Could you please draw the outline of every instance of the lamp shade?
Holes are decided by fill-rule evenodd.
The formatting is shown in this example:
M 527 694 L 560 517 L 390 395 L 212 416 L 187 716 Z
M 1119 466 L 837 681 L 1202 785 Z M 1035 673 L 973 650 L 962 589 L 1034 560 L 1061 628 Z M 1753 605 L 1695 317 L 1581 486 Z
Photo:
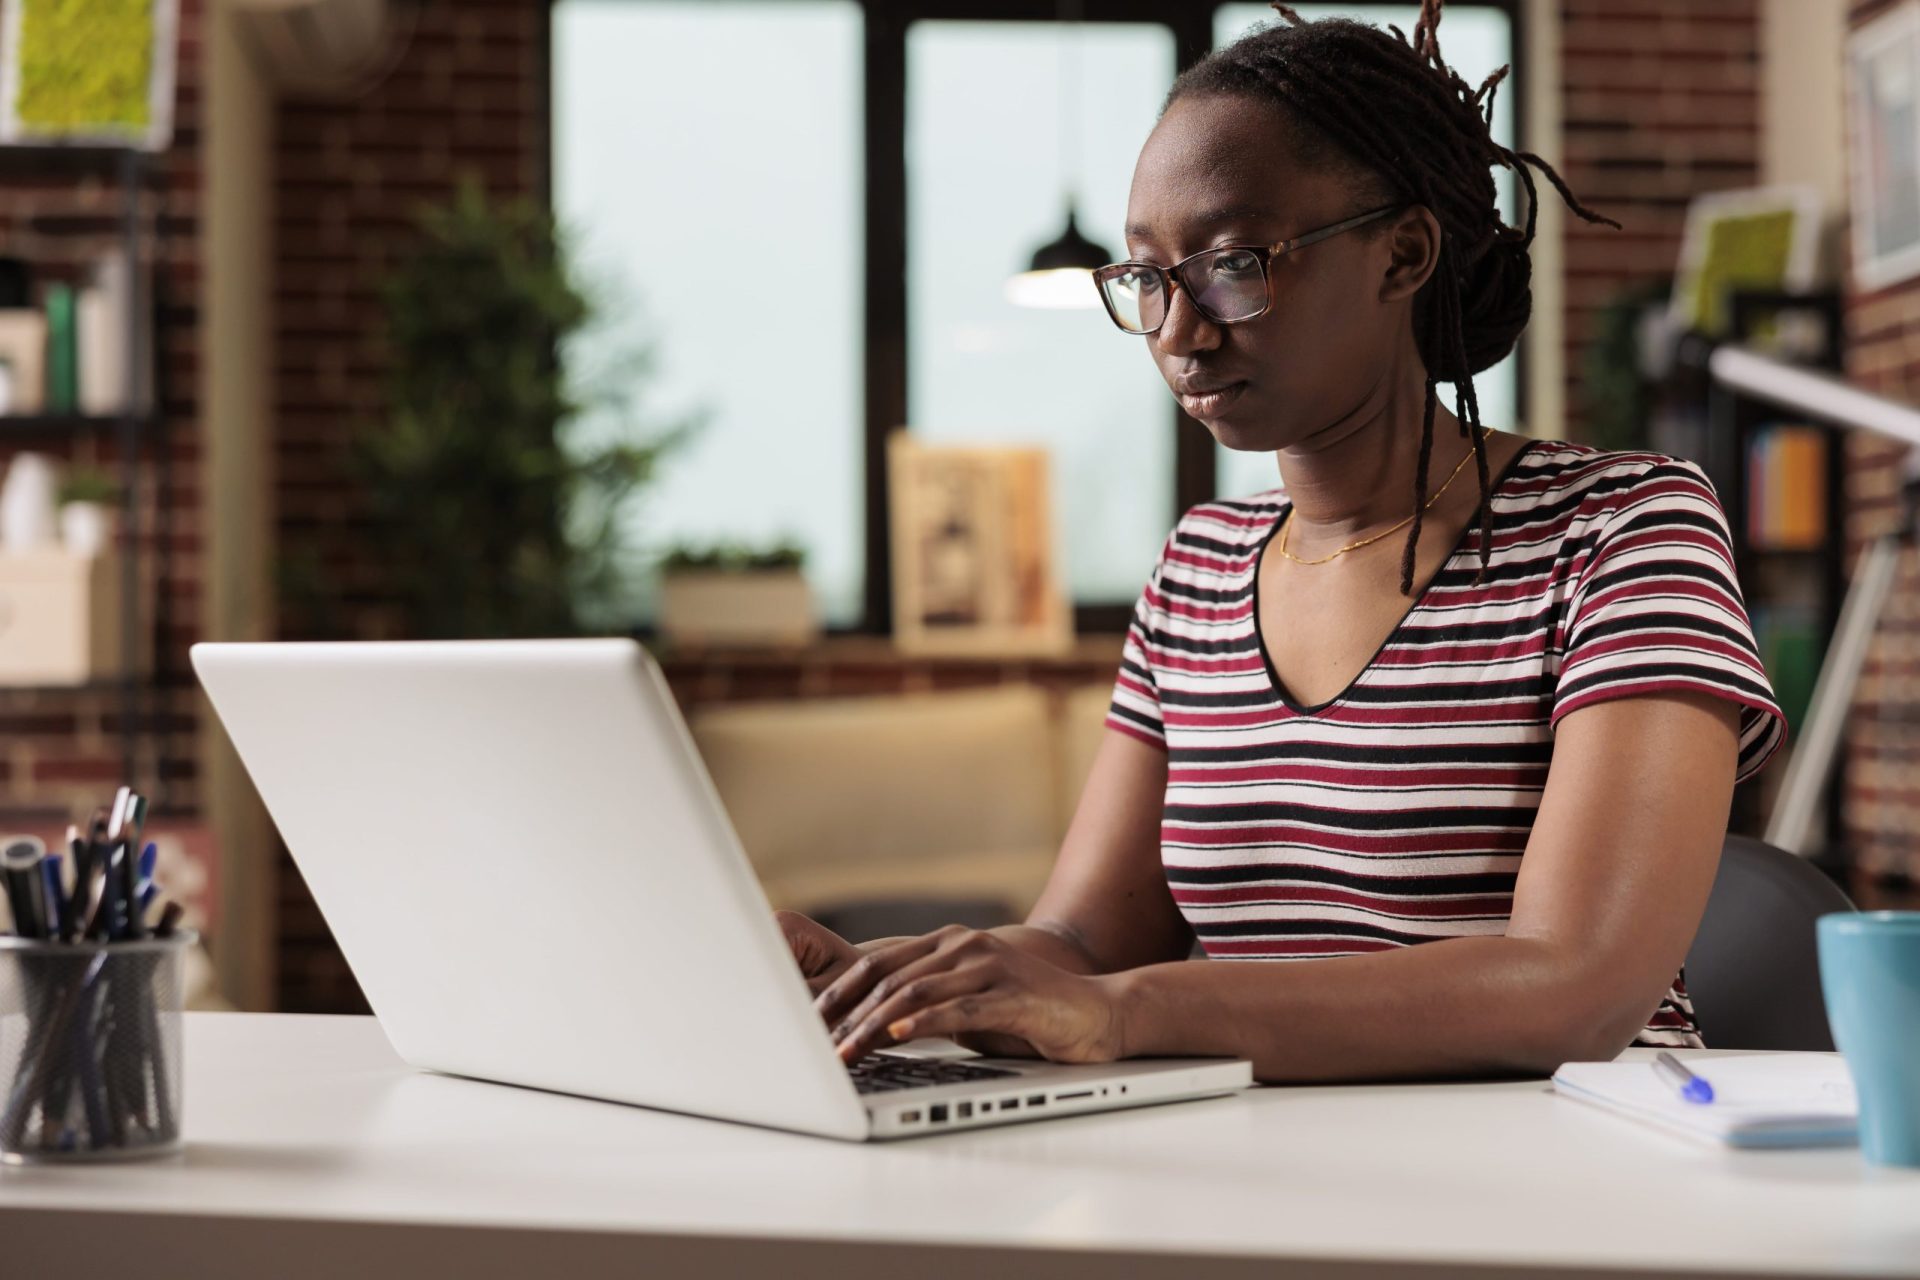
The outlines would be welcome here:
M 1041 246 L 1034 252 L 1028 269 L 1010 278 L 1006 286 L 1006 298 L 1017 305 L 1050 308 L 1085 308 L 1099 306 L 1099 300 L 1091 279 L 1091 271 L 1114 260 L 1105 248 L 1087 239 L 1078 230 L 1073 206 L 1069 202 L 1065 230 L 1058 238 Z

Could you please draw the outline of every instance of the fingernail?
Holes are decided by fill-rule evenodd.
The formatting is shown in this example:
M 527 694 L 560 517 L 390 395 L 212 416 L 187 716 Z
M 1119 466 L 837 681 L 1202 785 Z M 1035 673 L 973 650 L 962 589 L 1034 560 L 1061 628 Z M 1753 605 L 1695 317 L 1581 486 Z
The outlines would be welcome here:
M 897 1040 L 903 1040 L 908 1038 L 908 1033 L 911 1029 L 912 1019 L 904 1018 L 896 1021 L 888 1026 L 888 1033 Z

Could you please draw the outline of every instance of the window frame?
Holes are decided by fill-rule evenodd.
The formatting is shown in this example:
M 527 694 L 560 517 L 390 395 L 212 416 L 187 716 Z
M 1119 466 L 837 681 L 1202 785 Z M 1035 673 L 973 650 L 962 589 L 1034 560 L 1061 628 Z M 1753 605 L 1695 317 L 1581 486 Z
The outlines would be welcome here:
M 861 620 L 852 627 L 829 629 L 830 634 L 890 635 L 892 631 L 886 437 L 897 424 L 908 423 L 908 177 L 905 147 L 907 28 L 915 20 L 1058 22 L 1064 9 L 1058 0 L 858 0 L 864 24 L 865 109 L 863 159 L 865 174 L 863 493 L 864 573 Z M 1177 73 L 1212 51 L 1216 0 L 1080 0 L 1080 22 L 1154 23 L 1169 28 L 1174 40 Z M 1174 433 L 1174 476 L 1164 523 L 1169 529 L 1182 511 L 1215 497 L 1216 471 L 1213 437 L 1169 396 L 1169 427 Z M 1512 95 L 1516 137 L 1527 140 L 1524 0 L 1461 0 L 1466 5 L 1504 10 L 1512 27 L 1513 69 L 1501 91 Z M 1075 630 L 1083 634 L 1122 634 L 1133 611 L 1130 602 L 1072 605 Z M 1521 345 L 1517 405 L 1522 421 L 1527 413 L 1526 350 Z M 551 165 L 545 183 L 551 203 Z M 551 17 L 541 38 L 550 41 Z

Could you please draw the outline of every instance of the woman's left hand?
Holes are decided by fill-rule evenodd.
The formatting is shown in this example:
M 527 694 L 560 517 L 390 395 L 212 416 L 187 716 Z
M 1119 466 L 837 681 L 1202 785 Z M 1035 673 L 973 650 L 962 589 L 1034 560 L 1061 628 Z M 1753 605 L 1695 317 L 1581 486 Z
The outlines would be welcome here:
M 852 1063 L 873 1050 L 924 1036 L 948 1036 L 977 1051 L 1000 1056 L 1040 1056 L 1059 1063 L 1109 1062 L 1123 1055 L 1122 1017 L 1113 983 L 1105 977 L 1075 974 L 1024 952 L 991 933 L 949 925 L 940 930 L 867 953 L 816 997 L 816 1006 L 829 1026 L 842 1061 Z

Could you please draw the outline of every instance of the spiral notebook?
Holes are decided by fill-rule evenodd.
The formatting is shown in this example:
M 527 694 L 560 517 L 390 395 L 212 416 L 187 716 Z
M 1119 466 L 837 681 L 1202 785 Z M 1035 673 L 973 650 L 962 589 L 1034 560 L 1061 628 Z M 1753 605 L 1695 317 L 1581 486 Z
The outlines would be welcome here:
M 1694 1139 L 1742 1148 L 1850 1145 L 1857 1141 L 1857 1103 L 1852 1081 L 1841 1055 L 1826 1053 L 1758 1053 L 1750 1055 L 1690 1059 L 1686 1065 L 1711 1083 L 1716 1099 L 1707 1105 L 1686 1101 L 1653 1067 L 1651 1058 L 1628 1061 L 1572 1063 L 1562 1065 L 1551 1079 L 1557 1093 Z

